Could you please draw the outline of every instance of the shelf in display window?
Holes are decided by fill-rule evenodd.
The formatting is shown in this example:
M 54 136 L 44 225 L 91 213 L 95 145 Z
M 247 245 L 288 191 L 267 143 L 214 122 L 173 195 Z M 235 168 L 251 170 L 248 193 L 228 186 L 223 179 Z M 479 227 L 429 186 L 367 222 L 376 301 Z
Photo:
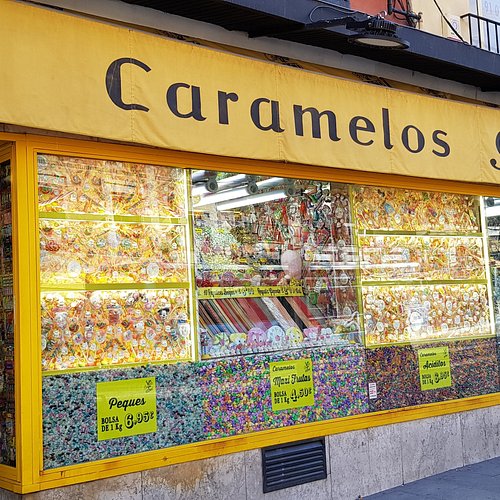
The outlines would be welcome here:
M 391 280 L 381 281 L 371 280 L 361 281 L 362 286 L 384 287 L 399 286 L 416 286 L 439 285 L 483 284 L 483 285 L 487 284 L 487 279 L 456 279 L 458 280 L 449 279 L 447 280 Z
M 77 283 L 69 285 L 53 285 L 47 286 L 41 285 L 41 292 L 62 291 L 108 291 L 131 290 L 153 290 L 176 289 L 184 289 L 188 290 L 191 287 L 189 282 L 168 282 L 166 283 L 111 283 L 93 284 Z
M 112 222 L 131 223 L 156 224 L 181 225 L 187 225 L 187 219 L 183 218 L 158 217 L 156 216 L 133 216 L 123 215 L 101 214 L 84 214 L 74 213 L 52 212 L 39 212 L 39 218 L 43 219 L 80 221 L 99 222 L 114 223 Z
M 402 346 L 415 346 L 432 344 L 439 343 L 448 343 L 467 340 L 467 341 L 491 338 L 497 335 L 494 333 L 489 333 L 489 334 L 473 336 L 459 336 L 435 338 L 401 341 L 399 342 L 383 343 L 366 345 L 366 349 L 377 349 L 385 347 Z
M 359 237 L 360 236 L 370 235 L 371 236 L 410 236 L 433 237 L 481 237 L 484 235 L 480 232 L 476 232 L 436 231 L 422 231 L 388 230 L 378 230 L 358 229 L 357 233 Z

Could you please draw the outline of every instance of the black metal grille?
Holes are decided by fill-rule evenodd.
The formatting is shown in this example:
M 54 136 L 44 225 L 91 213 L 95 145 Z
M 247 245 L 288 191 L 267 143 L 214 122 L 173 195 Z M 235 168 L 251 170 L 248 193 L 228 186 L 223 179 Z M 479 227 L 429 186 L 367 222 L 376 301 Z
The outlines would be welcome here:
M 264 493 L 282 489 L 318 480 L 325 479 L 327 475 L 325 443 L 324 439 L 316 439 L 314 440 L 266 448 L 262 450 L 263 488 Z
M 471 44 L 483 49 L 500 54 L 500 45 L 499 41 L 500 37 L 500 22 L 477 15 L 475 14 L 469 13 L 461 16 L 462 19 L 467 18 L 469 26 L 469 41 Z

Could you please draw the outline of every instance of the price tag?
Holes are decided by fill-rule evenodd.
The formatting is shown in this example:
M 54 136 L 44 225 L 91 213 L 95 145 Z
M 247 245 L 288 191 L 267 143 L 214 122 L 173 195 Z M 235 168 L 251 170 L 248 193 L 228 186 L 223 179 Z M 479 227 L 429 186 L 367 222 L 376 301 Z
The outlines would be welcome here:
M 449 355 L 449 351 L 447 346 L 418 350 L 420 385 L 422 391 L 447 387 L 451 387 L 451 377 Z
M 272 405 L 273 411 L 276 411 L 314 405 L 314 391 L 312 365 L 311 359 L 301 359 L 299 360 L 294 360 L 270 363 L 270 374 Z
M 157 418 L 155 377 L 97 383 L 96 389 L 97 405 L 97 428 L 99 441 L 153 432 L 157 431 Z

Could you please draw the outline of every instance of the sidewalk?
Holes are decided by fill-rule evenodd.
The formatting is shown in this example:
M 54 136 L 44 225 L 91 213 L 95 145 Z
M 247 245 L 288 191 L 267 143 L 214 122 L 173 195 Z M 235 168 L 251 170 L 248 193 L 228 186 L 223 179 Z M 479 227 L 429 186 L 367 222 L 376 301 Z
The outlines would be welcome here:
M 362 500 L 416 500 L 416 498 L 442 500 L 500 500 L 500 457 L 456 469 L 423 479 L 373 495 L 367 496 Z

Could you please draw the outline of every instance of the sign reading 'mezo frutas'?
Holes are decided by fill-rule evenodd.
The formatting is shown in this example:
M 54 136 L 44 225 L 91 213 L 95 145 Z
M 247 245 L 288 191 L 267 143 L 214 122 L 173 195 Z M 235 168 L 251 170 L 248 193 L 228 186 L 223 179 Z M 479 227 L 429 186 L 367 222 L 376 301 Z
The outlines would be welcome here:
M 269 363 L 272 405 L 273 411 L 277 411 L 308 406 L 314 406 L 314 391 L 312 362 L 310 358 L 304 359 L 275 362 Z

